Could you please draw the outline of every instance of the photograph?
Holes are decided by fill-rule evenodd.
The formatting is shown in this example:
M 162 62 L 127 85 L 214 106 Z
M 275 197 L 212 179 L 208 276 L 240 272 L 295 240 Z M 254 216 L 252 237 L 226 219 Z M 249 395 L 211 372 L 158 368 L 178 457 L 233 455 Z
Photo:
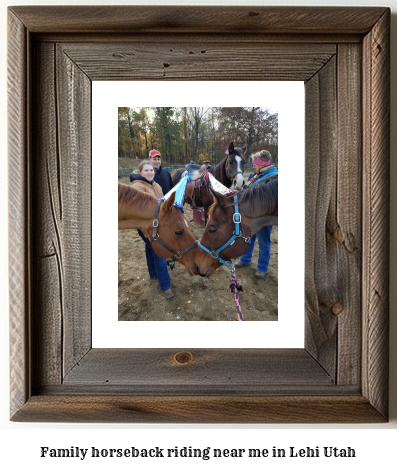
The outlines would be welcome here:
M 278 321 L 278 112 L 272 108 L 254 107 L 118 107 L 118 320 L 123 321 Z

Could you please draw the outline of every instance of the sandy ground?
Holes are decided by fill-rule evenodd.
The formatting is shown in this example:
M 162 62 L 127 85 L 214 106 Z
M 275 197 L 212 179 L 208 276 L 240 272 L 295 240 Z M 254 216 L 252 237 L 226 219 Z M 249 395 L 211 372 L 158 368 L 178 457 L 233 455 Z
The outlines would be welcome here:
M 175 298 L 166 299 L 159 286 L 157 280 L 150 280 L 146 263 L 144 244 L 135 230 L 119 230 L 118 235 L 118 315 L 120 321 L 237 321 L 236 309 L 233 296 L 230 290 L 230 273 L 228 268 L 221 266 L 211 278 L 188 275 L 182 265 L 177 263 L 174 269 L 170 271 L 171 285 Z M 264 279 L 255 279 L 256 265 L 258 254 L 258 243 L 256 243 L 251 265 L 236 270 L 237 281 L 244 289 L 239 294 L 244 321 L 278 321 L 278 228 L 274 227 L 272 233 L 272 253 L 268 273 Z M 193 215 L 189 206 L 185 205 L 185 213 L 196 239 L 200 239 L 204 228 L 193 220 Z

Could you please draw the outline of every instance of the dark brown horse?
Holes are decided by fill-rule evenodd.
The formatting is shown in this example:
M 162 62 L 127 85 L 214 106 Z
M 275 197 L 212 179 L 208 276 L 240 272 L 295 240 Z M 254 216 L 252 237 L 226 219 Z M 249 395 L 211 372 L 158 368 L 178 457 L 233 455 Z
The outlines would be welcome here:
M 212 173 L 215 178 L 221 183 L 228 188 L 232 188 L 238 190 L 242 188 L 244 184 L 244 178 L 243 176 L 245 160 L 244 153 L 245 155 L 246 147 L 234 147 L 233 141 L 231 142 L 228 149 L 228 154 L 214 169 Z
M 209 210 L 209 219 L 199 245 L 202 250 L 196 254 L 196 271 L 202 276 L 211 276 L 217 268 L 223 264 L 229 265 L 229 262 L 244 254 L 247 249 L 248 239 L 263 227 L 268 226 L 278 225 L 278 175 L 274 175 L 252 187 L 247 188 L 231 196 L 227 196 L 211 191 L 214 197 L 214 203 Z M 241 220 L 237 228 L 236 223 Z M 238 236 L 234 237 L 235 232 Z
M 231 142 L 228 149 L 228 154 L 211 172 L 214 177 L 221 183 L 228 188 L 232 188 L 236 190 L 241 189 L 244 183 L 243 173 L 244 171 L 245 158 L 244 156 L 246 148 L 234 147 L 234 143 Z M 189 196 L 189 189 L 187 189 L 187 203 L 191 203 L 195 206 L 204 208 L 205 224 L 207 224 L 208 214 L 208 210 L 213 202 L 213 197 L 210 191 L 205 178 L 205 172 L 200 175 L 198 167 L 196 173 L 191 171 L 192 179 L 195 180 L 194 189 L 191 186 L 190 193 L 193 189 L 192 197 Z M 187 171 L 186 169 L 177 169 L 170 173 L 174 184 L 174 186 Z

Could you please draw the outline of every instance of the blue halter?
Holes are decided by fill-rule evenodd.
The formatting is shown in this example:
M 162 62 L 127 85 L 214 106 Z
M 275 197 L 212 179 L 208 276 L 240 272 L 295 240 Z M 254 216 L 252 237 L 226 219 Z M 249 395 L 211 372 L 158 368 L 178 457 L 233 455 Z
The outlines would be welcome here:
M 231 179 L 238 174 L 242 174 L 243 176 L 243 172 L 242 171 L 238 171 L 236 172 L 232 175 L 228 169 L 226 167 L 226 170 L 230 178 Z
M 234 207 L 233 221 L 235 226 L 234 232 L 230 239 L 218 249 L 214 251 L 212 251 L 204 246 L 200 241 L 198 246 L 214 258 L 218 260 L 222 264 L 228 267 L 232 265 L 235 260 L 231 261 L 227 261 L 221 258 L 219 254 L 221 252 L 229 246 L 233 244 L 236 238 L 241 237 L 244 239 L 247 244 L 250 244 L 251 240 L 249 237 L 245 237 L 240 231 L 241 219 L 241 215 L 239 212 L 239 208 L 237 195 L 233 195 L 233 200 L 235 204 Z

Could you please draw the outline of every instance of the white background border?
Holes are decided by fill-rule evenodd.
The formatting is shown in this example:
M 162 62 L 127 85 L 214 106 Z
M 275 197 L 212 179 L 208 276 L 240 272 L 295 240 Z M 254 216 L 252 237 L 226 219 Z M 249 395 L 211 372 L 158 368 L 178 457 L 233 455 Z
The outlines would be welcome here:
M 173 82 L 112 82 L 94 81 L 92 85 L 93 103 L 92 214 L 93 228 L 92 237 L 93 327 L 93 347 L 122 348 L 171 348 L 182 345 L 191 348 L 302 348 L 304 340 L 304 87 L 303 82 L 249 82 L 223 81 Z M 148 106 L 261 106 L 279 114 L 279 237 L 279 320 L 275 322 L 195 322 L 125 322 L 117 322 L 118 279 L 116 178 L 117 166 L 117 119 L 119 106 L 137 107 Z M 224 281 L 226 288 L 231 282 L 227 274 Z

